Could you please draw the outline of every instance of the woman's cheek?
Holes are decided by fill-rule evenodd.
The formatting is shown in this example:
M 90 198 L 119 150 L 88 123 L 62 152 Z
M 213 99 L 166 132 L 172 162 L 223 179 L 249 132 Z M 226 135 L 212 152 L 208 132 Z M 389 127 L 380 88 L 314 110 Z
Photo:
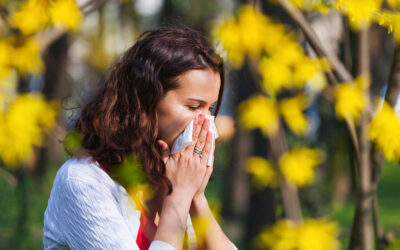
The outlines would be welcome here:
M 184 130 L 189 124 L 194 117 L 195 117 L 195 113 L 189 110 L 187 111 L 182 110 L 179 117 L 177 117 L 176 125 L 175 128 L 176 128 L 173 138 L 174 141 Z

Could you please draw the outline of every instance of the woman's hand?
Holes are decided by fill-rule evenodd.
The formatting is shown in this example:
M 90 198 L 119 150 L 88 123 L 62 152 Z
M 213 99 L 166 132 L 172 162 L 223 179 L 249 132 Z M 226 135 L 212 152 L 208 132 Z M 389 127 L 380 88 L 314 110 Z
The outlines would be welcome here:
M 211 165 L 206 165 L 206 171 L 204 177 L 200 186 L 193 198 L 194 201 L 198 199 L 203 199 L 205 196 L 204 192 L 205 193 L 206 186 L 207 186 L 211 175 L 213 171 L 214 156 L 215 144 L 215 139 L 213 133 L 208 132 L 208 134 L 211 134 L 211 141 L 214 141 L 214 146 L 211 148 L 209 156 L 204 156 L 203 154 L 203 157 L 207 157 L 207 163 L 208 161 L 208 157 L 212 157 Z M 204 146 L 201 140 L 197 140 L 197 137 L 200 138 L 204 132 L 201 126 L 194 126 L 193 133 L 193 141 L 197 141 L 196 147 L 200 148 L 200 149 Z
M 194 119 L 193 138 L 192 143 L 184 149 L 172 155 L 169 154 L 170 150 L 166 142 L 158 139 L 158 143 L 162 149 L 164 162 L 166 166 L 166 175 L 172 183 L 173 189 L 173 194 L 177 193 L 192 200 L 194 196 L 205 192 L 204 190 L 212 171 L 212 165 L 210 172 L 210 167 L 207 167 L 207 160 L 211 153 L 212 134 L 208 131 L 209 123 L 209 119 L 204 119 L 204 115 L 201 114 Z M 193 151 L 195 146 L 199 148 L 202 152 L 202 157 L 197 153 Z

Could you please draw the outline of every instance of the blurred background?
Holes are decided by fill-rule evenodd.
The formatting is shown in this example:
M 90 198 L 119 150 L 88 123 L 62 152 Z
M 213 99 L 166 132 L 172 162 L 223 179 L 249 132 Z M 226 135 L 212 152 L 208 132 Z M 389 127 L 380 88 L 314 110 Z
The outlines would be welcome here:
M 72 137 L 65 140 L 82 106 L 95 92 L 106 77 L 110 66 L 133 44 L 140 33 L 146 30 L 163 26 L 186 26 L 204 32 L 225 60 L 226 84 L 222 108 L 216 120 L 219 135 L 215 156 L 215 179 L 207 188 L 207 196 L 215 214 L 229 238 L 241 249 L 400 249 L 400 198 L 400 126 L 397 101 L 400 85 L 398 39 L 396 31 L 400 28 L 399 1 L 357 0 L 278 0 L 272 1 L 194 0 L 0 0 L 0 249 L 42 249 L 43 216 L 57 170 L 69 156 L 64 150 L 63 142 L 72 147 L 78 142 Z

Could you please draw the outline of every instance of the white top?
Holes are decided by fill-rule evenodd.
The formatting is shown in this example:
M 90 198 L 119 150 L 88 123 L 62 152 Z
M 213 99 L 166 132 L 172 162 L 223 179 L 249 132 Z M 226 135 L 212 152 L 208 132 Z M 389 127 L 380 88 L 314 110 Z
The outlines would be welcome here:
M 125 189 L 117 182 L 112 179 L 105 171 L 101 169 L 98 163 L 91 161 L 92 157 L 79 159 L 71 158 L 61 166 L 56 175 L 44 215 L 43 239 L 44 249 L 128 249 L 139 250 L 136 240 L 140 224 L 140 211 L 136 209 L 136 205 Z M 149 250 L 176 250 L 172 245 L 162 241 L 152 241 Z M 186 232 L 189 237 L 189 247 L 196 250 L 195 237 L 189 214 Z

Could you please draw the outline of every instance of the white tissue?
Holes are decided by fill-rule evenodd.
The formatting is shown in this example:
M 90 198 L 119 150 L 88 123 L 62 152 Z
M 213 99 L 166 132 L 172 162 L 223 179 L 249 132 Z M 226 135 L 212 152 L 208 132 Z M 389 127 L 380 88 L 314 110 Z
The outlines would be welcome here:
M 173 154 L 185 148 L 192 142 L 193 126 L 193 120 L 192 120 L 185 129 L 177 138 L 174 142 L 171 149 L 170 154 Z M 215 116 L 207 115 L 205 117 L 210 120 L 209 131 L 213 133 L 215 139 L 219 138 L 217 137 L 219 136 L 214 122 Z M 212 163 L 212 159 L 211 155 L 208 159 L 208 164 L 210 167 Z M 213 149 L 214 145 L 214 139 L 212 142 L 211 149 Z

